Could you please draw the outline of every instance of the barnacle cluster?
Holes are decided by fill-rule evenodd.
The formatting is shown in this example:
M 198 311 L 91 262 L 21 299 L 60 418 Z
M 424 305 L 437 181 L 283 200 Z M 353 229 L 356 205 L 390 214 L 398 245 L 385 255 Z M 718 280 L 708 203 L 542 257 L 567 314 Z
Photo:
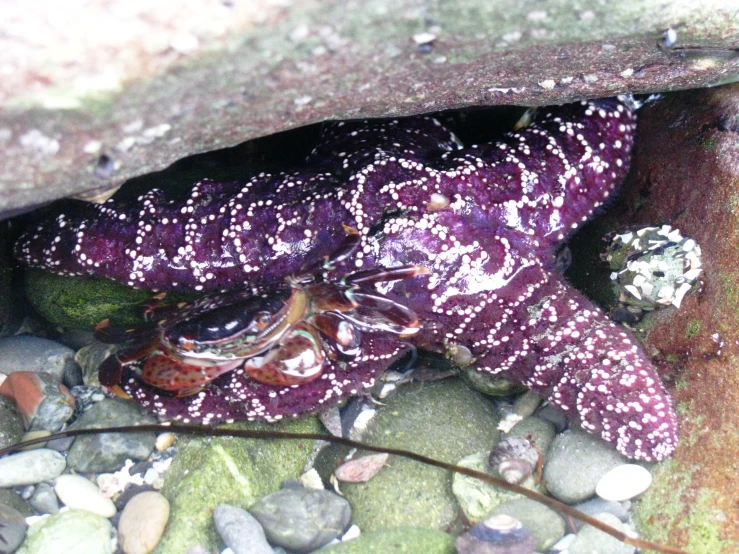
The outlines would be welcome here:
M 682 236 L 679 230 L 666 224 L 659 227 L 647 227 L 613 236 L 603 259 L 609 263 L 612 270 L 610 277 L 620 305 L 638 320 L 643 316 L 645 312 L 672 305 L 679 308 L 684 298 L 694 287 L 702 271 L 701 249 L 694 239 Z

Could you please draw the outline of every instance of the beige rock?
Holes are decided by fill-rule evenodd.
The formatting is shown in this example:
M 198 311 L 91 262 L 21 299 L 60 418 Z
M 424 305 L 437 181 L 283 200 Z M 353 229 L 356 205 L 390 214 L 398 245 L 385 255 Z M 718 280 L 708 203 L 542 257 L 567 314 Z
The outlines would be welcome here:
M 159 542 L 169 519 L 170 509 L 169 503 L 165 497 L 158 492 L 148 491 L 134 496 L 126 505 L 121 514 L 118 526 L 119 538 L 119 544 L 125 554 L 148 554 L 154 550 Z

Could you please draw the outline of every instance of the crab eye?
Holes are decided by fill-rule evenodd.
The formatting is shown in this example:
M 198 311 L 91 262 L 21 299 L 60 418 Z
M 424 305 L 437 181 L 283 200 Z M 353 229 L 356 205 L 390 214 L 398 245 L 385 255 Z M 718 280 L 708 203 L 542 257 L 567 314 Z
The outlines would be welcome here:
M 267 312 L 263 312 L 256 315 L 254 319 L 254 322 L 257 330 L 262 330 L 266 328 L 272 321 L 272 315 Z

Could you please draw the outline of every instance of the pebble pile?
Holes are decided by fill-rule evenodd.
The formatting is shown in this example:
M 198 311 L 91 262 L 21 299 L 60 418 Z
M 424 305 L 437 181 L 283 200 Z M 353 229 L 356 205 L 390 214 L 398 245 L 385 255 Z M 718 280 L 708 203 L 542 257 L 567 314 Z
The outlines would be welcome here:
M 100 553 L 147 554 L 155 550 L 167 528 L 173 505 L 159 492 L 177 447 L 174 433 L 108 434 L 80 437 L 71 442 L 55 442 L 0 458 L 0 535 L 6 551 L 24 554 Z M 550 495 L 620 529 L 633 531 L 629 502 L 648 489 L 652 476 L 647 468 L 630 463 L 606 443 L 578 429 L 566 429 L 526 395 L 511 403 L 492 399 L 447 379 L 435 388 L 451 388 L 495 406 L 490 424 L 504 429 L 486 451 L 468 452 L 456 463 L 498 476 Z M 212 506 L 212 528 L 217 531 L 222 544 L 191 544 L 187 553 L 211 552 L 214 547 L 225 547 L 224 554 L 310 553 L 325 548 L 325 552 L 352 552 L 349 545 L 381 544 L 390 538 L 383 529 L 365 531 L 353 524 L 352 505 L 336 492 L 323 488 L 330 480 L 338 488 L 364 487 L 399 465 L 391 458 L 373 455 L 344 460 L 344 464 L 316 470 L 284 483 L 282 488 L 246 506 L 224 503 Z M 0 444 L 8 446 L 28 436 L 29 432 L 155 422 L 134 403 L 106 396 L 101 389 L 84 384 L 65 347 L 40 338 L 37 350 L 49 353 L 48 372 L 41 360 L 29 364 L 35 371 L 25 371 L 16 348 L 27 349 L 36 337 L 0 339 L 0 365 L 11 368 L 0 386 Z M 573 554 L 595 551 L 633 553 L 634 549 L 579 521 L 571 528 L 560 514 L 533 501 L 455 473 L 452 478 L 454 499 L 472 526 L 457 536 L 456 551 L 465 554 L 500 552 L 526 554 L 537 552 Z M 375 406 L 369 409 L 346 409 L 339 425 L 355 439 L 374 425 Z M 420 552 L 430 547 L 423 540 L 454 541 L 447 533 L 408 527 L 404 537 L 412 537 Z M 423 400 L 430 408 L 443 410 L 451 397 L 446 392 L 441 406 L 434 407 L 434 398 Z M 395 529 L 392 541 L 400 540 Z M 432 386 L 420 390 L 431 394 Z M 460 445 L 467 443 L 460 433 Z

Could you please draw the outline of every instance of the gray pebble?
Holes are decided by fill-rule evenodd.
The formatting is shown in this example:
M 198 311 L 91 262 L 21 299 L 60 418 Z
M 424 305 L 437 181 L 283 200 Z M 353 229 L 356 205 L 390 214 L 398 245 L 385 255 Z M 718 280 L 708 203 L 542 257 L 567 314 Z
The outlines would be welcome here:
M 0 552 L 7 553 L 13 552 L 18 548 L 25 538 L 27 527 L 28 527 L 22 514 L 13 508 L 5 505 L 0 504 Z
M 267 542 L 264 531 L 259 523 L 249 512 L 232 505 L 221 504 L 214 511 L 214 522 L 221 537 L 231 550 L 236 554 L 273 554 L 273 550 Z
M 573 506 L 576 509 L 588 515 L 594 516 L 601 513 L 608 513 L 614 515 L 622 522 L 628 521 L 630 515 L 627 508 L 621 502 L 607 501 L 596 497 Z M 581 528 L 584 524 L 579 520 L 574 519 L 577 529 Z
M 45 372 L 37 372 L 37 378 L 38 391 L 42 396 L 33 413 L 25 415 L 30 419 L 28 431 L 45 431 L 54 432 L 60 429 L 73 414 L 75 402 L 68 389 L 61 387 L 53 375 Z
M 538 448 L 541 454 L 545 456 L 549 449 L 554 438 L 555 432 L 555 427 L 551 422 L 537 417 L 529 417 L 517 423 L 504 437 L 520 437 L 529 439 L 532 444 Z
M 154 447 L 155 433 L 106 433 L 77 437 L 68 452 L 67 464 L 78 472 L 87 473 L 114 472 L 120 469 L 127 459 L 140 460 L 148 458 Z M 118 398 L 108 398 L 96 404 L 83 414 L 69 429 L 101 428 L 115 426 L 149 424 L 156 422 L 154 418 L 146 413 L 135 403 Z
M 548 452 L 543 475 L 546 486 L 551 495 L 563 502 L 573 504 L 591 497 L 600 478 L 612 468 L 624 463 L 625 458 L 615 451 L 613 447 L 598 438 L 579 430 L 571 430 L 556 436 Z
M 7 337 L 0 339 L 0 364 L 3 368 L 3 373 L 8 374 L 18 371 L 47 372 L 52 374 L 57 382 L 63 383 L 69 387 L 77 385 L 81 379 L 81 371 L 74 359 L 76 353 L 71 348 L 47 339 L 28 335 Z
M 633 554 L 636 547 L 628 545 L 609 535 L 589 525 L 585 525 L 580 531 L 569 549 L 570 554 L 590 554 L 594 553 L 623 554 Z M 626 531 L 626 527 L 615 515 L 604 513 L 594 516 L 599 520 L 621 531 Z
M 551 547 L 565 535 L 565 520 L 559 513 L 533 500 L 525 498 L 505 502 L 494 509 L 488 515 L 499 515 L 504 514 L 520 521 L 536 540 L 536 551 L 544 551 Z
M 0 448 L 4 448 L 20 441 L 24 433 L 23 418 L 16 408 L 13 401 L 3 396 L 0 396 Z
M 301 488 L 284 489 L 271 494 L 257 501 L 248 511 L 260 522 L 270 543 L 299 552 L 309 552 L 321 547 L 340 535 L 349 524 L 351 517 L 351 509 L 347 500 L 330 491 Z
M 15 454 L 0 459 L 0 487 L 6 488 L 34 484 L 53 479 L 60 475 L 66 467 L 65 458 L 59 453 L 50 449 L 41 448 Z
M 59 506 L 58 499 L 52 486 L 46 483 L 40 483 L 36 487 L 32 497 L 28 501 L 29 505 L 40 514 L 53 514 L 59 512 Z

